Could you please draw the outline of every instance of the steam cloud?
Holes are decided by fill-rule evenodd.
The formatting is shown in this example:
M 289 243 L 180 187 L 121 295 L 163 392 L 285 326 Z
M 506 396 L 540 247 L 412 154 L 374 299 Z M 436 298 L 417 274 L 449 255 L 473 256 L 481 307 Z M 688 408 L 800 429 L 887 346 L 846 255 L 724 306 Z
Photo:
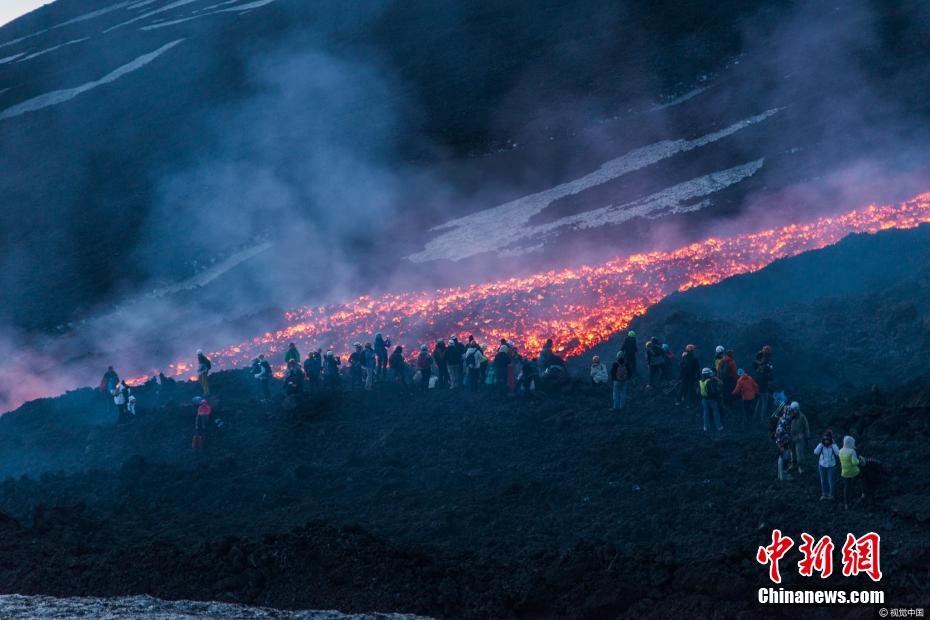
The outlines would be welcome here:
M 646 78 L 630 87 L 647 92 L 616 121 L 631 126 L 628 141 L 608 136 L 602 121 L 615 102 L 581 90 L 540 93 L 526 87 L 545 66 L 530 66 L 514 80 L 513 93 L 488 115 L 491 128 L 512 127 L 515 142 L 526 145 L 526 157 L 510 178 L 458 180 L 438 166 L 411 163 L 403 154 L 423 104 L 381 51 L 361 45 L 335 45 L 326 40 L 326 26 L 249 60 L 247 98 L 220 107 L 202 128 L 201 147 L 159 175 L 153 205 L 132 257 L 144 276 L 137 289 L 123 291 L 65 337 L 20 333 L 13 325 L 1 331 L 0 352 L 9 363 L 0 380 L 0 412 L 31 398 L 95 382 L 109 362 L 123 369 L 157 370 L 163 361 L 191 357 L 193 350 L 238 341 L 261 320 L 234 325 L 230 320 L 300 303 L 323 303 L 363 293 L 372 285 L 368 261 L 387 262 L 379 287 L 425 288 L 435 280 L 455 284 L 502 276 L 499 257 L 475 256 L 456 266 L 420 254 L 427 267 L 416 267 L 400 258 L 429 246 L 434 234 L 424 230 L 581 179 L 589 161 L 605 162 L 650 142 L 650 137 L 697 139 L 778 107 L 777 131 L 729 134 L 714 147 L 725 161 L 679 180 L 670 169 L 684 153 L 643 168 L 615 200 L 598 194 L 585 206 L 587 211 L 639 200 L 690 179 L 767 157 L 739 211 L 731 206 L 713 217 L 693 214 L 654 222 L 644 243 L 666 249 L 704 234 L 759 228 L 857 206 L 872 199 L 895 199 L 923 191 L 919 173 L 926 164 L 927 124 L 916 108 L 911 84 L 918 83 L 922 63 L 887 63 L 895 54 L 887 26 L 868 3 L 859 1 L 834 12 L 804 2 L 773 17 L 768 13 L 744 20 L 740 56 L 723 60 L 716 75 L 699 77 L 666 103 L 648 103 L 663 85 Z M 591 243 L 567 235 L 554 237 L 564 260 L 599 260 L 623 252 L 622 242 L 592 249 Z M 594 62 L 601 49 L 572 49 L 572 61 Z M 424 140 L 419 151 L 446 157 L 448 146 Z M 178 281 L 178 273 L 191 274 L 192 262 L 211 279 Z M 4 266 L 31 260 L 21 248 L 4 259 Z M 567 139 L 545 147 L 545 135 L 554 126 Z M 716 195 L 699 196 L 698 207 L 716 207 Z M 536 109 L 531 122 L 520 116 L 530 98 Z M 368 4 L 363 18 L 376 25 L 380 14 Z M 927 23 L 927 9 L 918 7 L 915 19 Z M 765 174 L 781 175 L 770 190 Z M 553 200 L 538 216 L 563 206 Z M 483 61 L 461 54 L 462 63 Z

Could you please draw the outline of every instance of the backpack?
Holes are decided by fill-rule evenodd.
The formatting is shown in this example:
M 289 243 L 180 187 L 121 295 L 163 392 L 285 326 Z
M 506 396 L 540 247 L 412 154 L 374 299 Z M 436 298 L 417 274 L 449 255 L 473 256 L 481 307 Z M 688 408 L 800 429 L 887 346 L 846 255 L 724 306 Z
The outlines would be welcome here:
M 617 381 L 624 381 L 628 379 L 629 375 L 627 367 L 623 364 L 618 363 L 613 379 Z

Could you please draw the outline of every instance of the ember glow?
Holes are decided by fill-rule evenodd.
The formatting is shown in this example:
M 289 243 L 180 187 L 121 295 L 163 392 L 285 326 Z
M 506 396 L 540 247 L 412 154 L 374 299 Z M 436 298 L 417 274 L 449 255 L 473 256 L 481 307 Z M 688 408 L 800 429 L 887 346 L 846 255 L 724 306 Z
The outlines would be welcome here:
M 343 304 L 297 309 L 284 315 L 285 327 L 211 354 L 216 368 L 247 367 L 258 353 L 282 352 L 289 342 L 296 342 L 303 353 L 318 347 L 346 353 L 354 341 L 369 342 L 378 331 L 412 353 L 417 345 L 455 334 L 461 337 L 472 333 L 481 343 L 497 343 L 501 337 L 511 340 L 522 350 L 535 354 L 550 336 L 568 357 L 579 355 L 628 325 L 632 319 L 671 293 L 718 282 L 731 276 L 757 271 L 776 260 L 833 244 L 851 233 L 872 233 L 889 228 L 910 229 L 930 220 L 930 192 L 897 205 L 872 206 L 802 224 L 700 241 L 670 252 L 655 252 L 619 257 L 597 266 L 584 266 L 465 287 L 360 297 Z M 169 367 L 172 375 L 188 375 L 193 370 L 191 364 L 176 363 Z

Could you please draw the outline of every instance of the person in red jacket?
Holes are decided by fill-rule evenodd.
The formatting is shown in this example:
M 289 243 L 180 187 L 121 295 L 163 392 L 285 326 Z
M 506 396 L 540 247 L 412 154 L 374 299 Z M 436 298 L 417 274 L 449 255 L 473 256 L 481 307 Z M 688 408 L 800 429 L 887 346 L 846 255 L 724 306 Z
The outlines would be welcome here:
M 196 450 L 202 449 L 204 440 L 203 437 L 209 423 L 212 409 L 206 398 L 201 398 L 196 412 L 195 421 L 195 431 L 191 446 Z
M 744 422 L 747 426 L 755 409 L 755 401 L 759 393 L 759 387 L 753 378 L 742 369 L 737 369 L 738 378 L 735 387 L 732 391 L 732 396 L 741 402 L 744 418 Z

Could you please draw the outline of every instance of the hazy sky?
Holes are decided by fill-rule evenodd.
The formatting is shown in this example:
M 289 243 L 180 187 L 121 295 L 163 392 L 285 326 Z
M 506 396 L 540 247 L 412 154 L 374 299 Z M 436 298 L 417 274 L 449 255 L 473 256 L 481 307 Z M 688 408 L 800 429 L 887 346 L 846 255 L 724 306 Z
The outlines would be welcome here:
M 0 26 L 24 14 L 52 1 L 53 0 L 0 0 Z

